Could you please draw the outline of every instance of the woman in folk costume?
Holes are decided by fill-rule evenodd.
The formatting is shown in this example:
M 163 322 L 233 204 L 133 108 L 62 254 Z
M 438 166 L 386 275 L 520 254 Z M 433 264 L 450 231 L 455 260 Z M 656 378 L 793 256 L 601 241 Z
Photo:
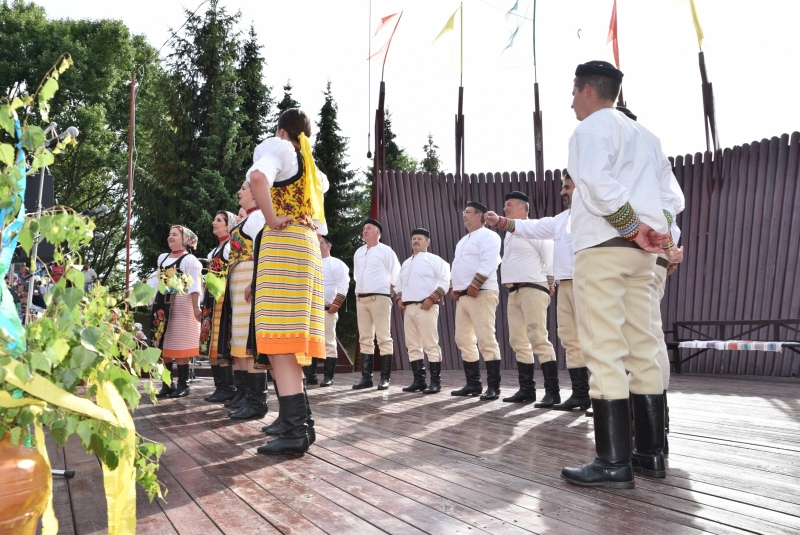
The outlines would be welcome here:
M 254 164 L 247 173 L 256 201 L 263 211 L 266 223 L 257 257 L 257 273 L 254 292 L 256 345 L 258 354 L 268 356 L 276 384 L 280 408 L 280 436 L 257 449 L 260 454 L 303 454 L 314 440 L 313 422 L 307 396 L 304 392 L 302 366 L 311 364 L 311 358 L 324 358 L 325 352 L 323 275 L 321 257 L 316 230 L 324 224 L 323 199 L 324 183 L 314 163 L 308 138 L 311 133 L 311 120 L 300 109 L 289 109 L 280 116 L 275 136 L 264 141 L 254 150 Z
M 156 293 L 151 313 L 151 339 L 154 347 L 161 349 L 165 366 L 173 375 L 173 363 L 177 360 L 177 387 L 165 382 L 156 397 L 183 397 L 189 393 L 189 359 L 199 355 L 199 346 L 201 311 L 199 305 L 200 300 L 202 267 L 197 258 L 188 252 L 188 248 L 195 249 L 197 245 L 197 236 L 190 230 L 180 225 L 173 225 L 170 229 L 167 241 L 171 252 L 161 254 L 158 258 L 158 269 L 155 275 L 150 277 L 147 283 L 156 289 L 160 281 L 167 284 L 166 293 Z
M 252 338 L 251 311 L 251 304 L 245 300 L 244 289 L 250 286 L 253 280 L 254 266 L 254 242 L 265 226 L 264 216 L 256 204 L 249 181 L 245 181 L 238 192 L 239 203 L 246 212 L 246 218 L 238 223 L 231 231 L 228 278 L 223 309 L 223 320 L 220 327 L 221 340 L 225 342 L 220 348 L 220 355 L 235 359 L 233 374 L 236 387 L 236 395 L 225 405 L 235 410 L 228 414 L 233 419 L 261 418 L 267 413 L 266 390 L 266 370 L 254 362 L 254 343 Z
M 204 399 L 209 402 L 224 402 L 233 398 L 236 394 L 231 363 L 227 358 L 220 358 L 219 350 L 220 332 L 220 325 L 224 300 L 224 295 L 219 299 L 215 299 L 207 288 L 203 300 L 203 305 L 200 340 L 200 355 L 209 357 L 215 387 L 215 391 Z M 212 224 L 212 231 L 220 242 L 208 255 L 208 271 L 224 281 L 227 280 L 230 248 L 230 232 L 235 227 L 238 220 L 237 215 L 220 209 L 216 214 Z

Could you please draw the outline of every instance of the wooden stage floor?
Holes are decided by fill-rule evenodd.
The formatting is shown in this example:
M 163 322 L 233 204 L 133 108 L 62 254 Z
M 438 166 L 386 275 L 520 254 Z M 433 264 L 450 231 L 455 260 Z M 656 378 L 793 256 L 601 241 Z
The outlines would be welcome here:
M 316 421 L 317 442 L 304 457 L 267 457 L 254 452 L 266 439 L 259 429 L 277 414 L 277 399 L 270 397 L 270 412 L 263 420 L 232 423 L 223 407 L 201 401 L 211 390 L 211 379 L 195 380 L 190 397 L 142 406 L 135 416 L 139 432 L 167 445 L 159 476 L 169 489 L 166 503 L 139 498 L 137 534 L 340 533 L 350 535 L 377 533 L 496 534 L 539 533 L 800 533 L 800 389 L 796 380 L 766 380 L 693 375 L 673 376 L 669 397 L 671 428 L 667 479 L 637 477 L 635 490 L 600 490 L 573 486 L 559 479 L 560 468 L 588 461 L 594 456 L 592 420 L 582 414 L 536 409 L 531 406 L 451 397 L 448 390 L 463 386 L 462 372 L 443 372 L 444 393 L 430 396 L 400 391 L 411 382 L 410 372 L 394 372 L 391 390 L 352 391 L 357 374 L 338 374 L 332 388 L 311 387 L 309 393 Z M 55 481 L 55 502 L 62 533 L 90 534 L 106 532 L 105 505 L 99 461 L 85 454 L 76 441 L 63 448 L 51 445 L 55 468 L 64 466 L 77 471 L 76 479 Z M 516 372 L 505 371 L 503 395 L 515 392 Z M 562 393 L 568 393 L 568 375 L 561 371 Z

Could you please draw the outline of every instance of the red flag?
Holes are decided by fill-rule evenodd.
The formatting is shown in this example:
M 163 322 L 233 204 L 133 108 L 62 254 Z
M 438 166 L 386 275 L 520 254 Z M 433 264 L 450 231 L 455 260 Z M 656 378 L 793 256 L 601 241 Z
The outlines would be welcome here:
M 618 40 L 617 23 L 617 9 L 616 0 L 614 0 L 607 42 L 613 42 L 613 52 L 615 60 L 616 66 L 619 70 L 620 67 L 619 54 Z
M 382 66 L 385 65 L 386 58 L 391 41 L 396 30 L 403 12 L 400 12 L 383 17 L 378 25 L 374 34 L 371 49 L 375 51 L 369 56 L 368 60 L 377 60 L 381 62 Z

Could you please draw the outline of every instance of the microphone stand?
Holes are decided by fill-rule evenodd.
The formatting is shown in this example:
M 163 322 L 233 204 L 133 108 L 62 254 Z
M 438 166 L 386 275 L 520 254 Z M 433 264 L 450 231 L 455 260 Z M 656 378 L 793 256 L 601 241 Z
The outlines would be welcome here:
M 30 322 L 33 316 L 32 309 L 32 301 L 35 276 L 30 276 L 28 287 L 27 305 L 25 320 L 26 325 Z M 36 210 L 36 219 L 41 219 L 42 207 L 43 188 L 45 173 L 47 166 L 41 168 Z M 31 263 L 31 274 L 35 275 L 36 271 L 36 261 L 38 253 L 38 247 L 41 234 L 37 232 L 34 238 L 34 242 L 30 257 Z M 45 134 L 54 132 L 55 127 L 55 123 L 51 123 L 49 127 L 45 130 Z

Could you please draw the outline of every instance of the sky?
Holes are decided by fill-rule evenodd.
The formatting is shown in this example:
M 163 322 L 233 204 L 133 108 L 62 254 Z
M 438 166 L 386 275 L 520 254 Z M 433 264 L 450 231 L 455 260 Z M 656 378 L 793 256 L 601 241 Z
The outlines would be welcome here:
M 420 161 L 428 135 L 432 133 L 445 171 L 455 171 L 454 127 L 459 81 L 458 68 L 448 68 L 446 43 L 431 44 L 460 3 L 453 0 L 312 0 L 274 1 L 218 0 L 230 13 L 241 12 L 241 31 L 254 24 L 266 61 L 265 80 L 279 101 L 284 83 L 291 79 L 294 97 L 315 120 L 324 101 L 323 91 L 330 80 L 343 135 L 349 138 L 349 161 L 352 169 L 365 169 L 370 163 L 366 156 L 374 141 L 373 123 L 381 74 L 380 65 L 368 62 L 371 37 L 381 17 L 403 11 L 385 66 L 386 103 L 398 144 Z M 538 0 L 536 18 L 536 70 L 532 61 L 533 22 L 525 19 L 513 45 L 504 51 L 515 23 L 505 17 L 515 0 L 467 0 L 463 2 L 463 71 L 465 134 L 465 171 L 472 173 L 535 170 L 533 139 L 534 82 L 538 80 L 544 129 L 544 168 L 553 169 L 566 166 L 568 139 L 577 122 L 570 106 L 575 65 L 594 59 L 613 61 L 612 45 L 606 43 L 613 0 Z M 800 84 L 800 70 L 786 57 L 795 55 L 799 2 L 783 0 L 695 0 L 705 36 L 704 51 L 709 78 L 713 86 L 721 147 L 731 147 L 800 130 L 800 107 L 790 95 Z M 706 149 L 697 43 L 688 0 L 617 0 L 618 31 L 624 98 L 640 122 L 660 138 L 667 156 L 701 153 Z M 185 22 L 187 9 L 194 12 L 202 0 L 137 0 L 133 2 L 98 2 L 94 0 L 39 0 L 50 18 L 118 19 L 158 48 Z M 448 38 L 462 34 L 458 25 Z

